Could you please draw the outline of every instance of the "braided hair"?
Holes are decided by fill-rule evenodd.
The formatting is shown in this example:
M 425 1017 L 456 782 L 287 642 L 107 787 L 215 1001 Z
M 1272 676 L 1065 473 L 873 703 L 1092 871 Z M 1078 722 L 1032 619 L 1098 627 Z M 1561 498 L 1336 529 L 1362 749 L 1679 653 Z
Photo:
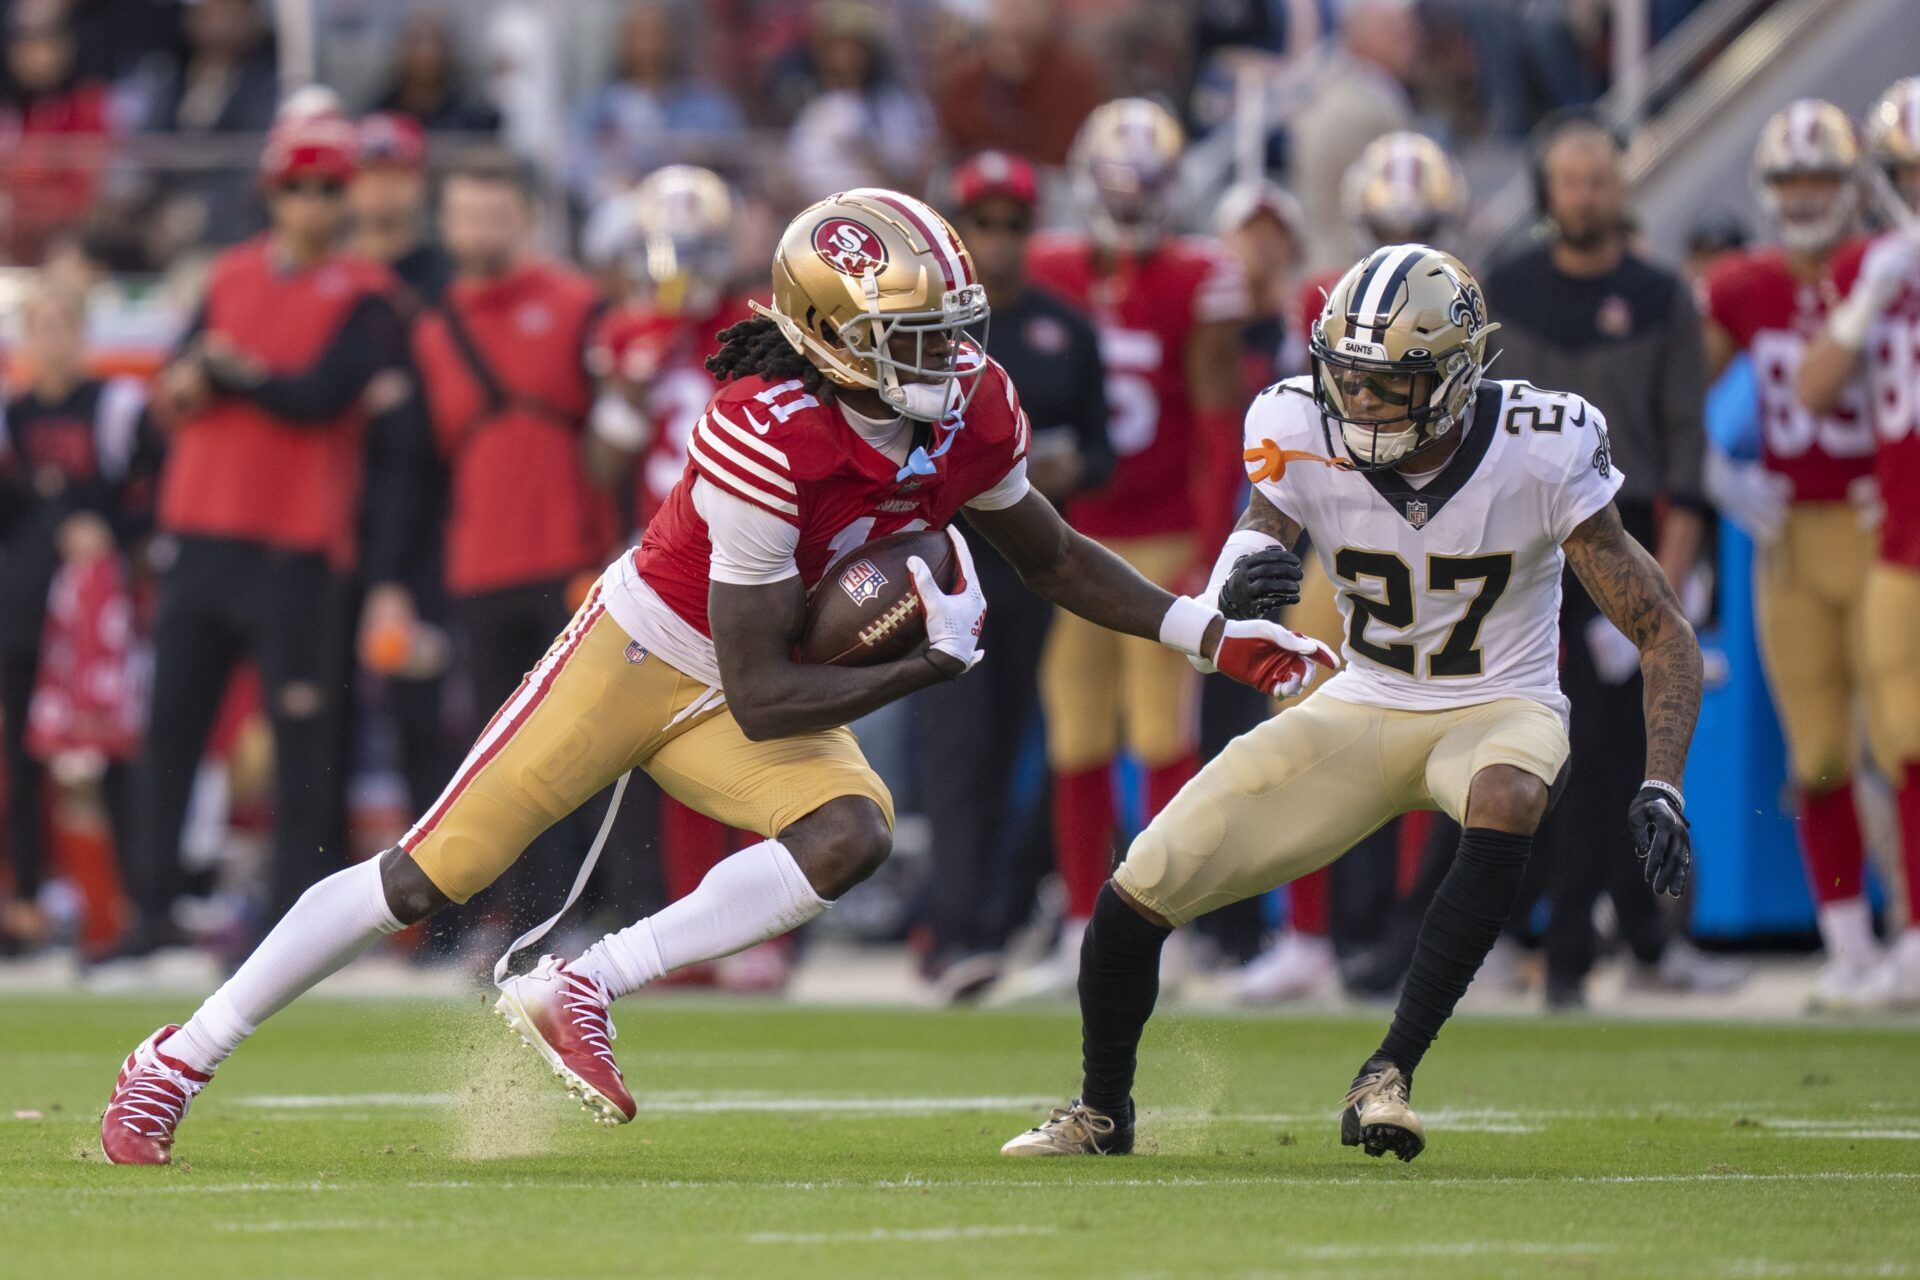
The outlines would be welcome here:
M 773 320 L 763 316 L 754 316 L 719 332 L 720 350 L 705 360 L 705 368 L 720 381 L 756 376 L 775 383 L 798 379 L 812 395 L 822 396 L 830 392 L 831 386 L 822 371 L 792 346 Z

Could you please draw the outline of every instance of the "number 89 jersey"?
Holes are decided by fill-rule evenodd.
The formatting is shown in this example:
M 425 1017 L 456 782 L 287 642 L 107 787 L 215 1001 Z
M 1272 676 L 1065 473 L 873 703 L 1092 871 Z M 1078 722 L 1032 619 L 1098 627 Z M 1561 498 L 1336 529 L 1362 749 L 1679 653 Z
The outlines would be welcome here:
M 1445 710 L 1514 696 L 1537 701 L 1567 718 L 1568 704 L 1557 682 L 1563 543 L 1578 525 L 1610 503 L 1623 478 L 1612 464 L 1603 416 L 1580 396 L 1544 391 L 1522 381 L 1482 381 L 1461 444 L 1442 470 L 1416 484 L 1393 470 L 1365 472 L 1294 459 L 1272 478 L 1255 480 L 1261 495 L 1307 530 L 1322 565 L 1335 587 L 1344 624 L 1342 670 L 1321 687 L 1324 695 L 1359 704 L 1414 710 Z M 1278 383 L 1257 397 L 1245 419 L 1248 451 L 1298 450 L 1324 456 L 1331 447 L 1306 377 Z

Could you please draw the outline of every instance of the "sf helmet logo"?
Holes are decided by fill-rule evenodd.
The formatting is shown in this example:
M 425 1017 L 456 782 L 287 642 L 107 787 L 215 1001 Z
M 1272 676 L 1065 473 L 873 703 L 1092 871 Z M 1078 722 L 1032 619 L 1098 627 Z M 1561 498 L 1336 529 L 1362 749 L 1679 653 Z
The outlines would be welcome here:
M 887 265 L 888 257 L 886 246 L 876 233 L 864 225 L 846 218 L 831 218 L 815 227 L 812 238 L 813 247 L 829 265 L 841 273 L 858 278 L 870 270 L 877 273 Z

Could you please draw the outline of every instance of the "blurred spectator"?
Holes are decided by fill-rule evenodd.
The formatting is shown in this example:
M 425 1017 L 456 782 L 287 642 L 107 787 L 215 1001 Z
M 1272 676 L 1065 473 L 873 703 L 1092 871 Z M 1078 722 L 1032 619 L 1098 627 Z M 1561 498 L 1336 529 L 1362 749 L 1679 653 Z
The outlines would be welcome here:
M 1688 234 L 1683 272 L 1691 284 L 1698 285 L 1717 262 L 1728 255 L 1745 249 L 1750 239 L 1748 228 L 1742 220 L 1730 213 L 1708 217 L 1698 222 Z
M 1263 179 L 1253 179 L 1232 186 L 1218 202 L 1213 230 L 1241 265 L 1247 279 L 1252 306 L 1249 322 L 1242 329 L 1243 391 L 1248 400 L 1273 383 L 1305 368 L 1307 350 L 1294 316 L 1296 281 L 1304 256 L 1304 216 L 1298 201 L 1286 189 Z
M 430 10 L 412 14 L 401 33 L 391 83 L 375 104 L 378 111 L 408 115 L 428 131 L 455 131 L 493 133 L 500 127 L 500 112 L 468 90 L 447 16 Z
M 274 123 L 279 93 L 274 49 L 256 0 L 200 0 L 187 10 L 188 51 L 184 61 L 163 75 L 146 130 L 191 138 L 197 135 L 263 132 Z M 161 181 L 159 215 L 150 220 L 149 252 L 156 263 L 167 263 L 182 248 L 197 244 L 225 245 L 236 242 L 260 228 L 260 209 L 251 189 L 252 177 L 242 165 L 175 174 Z
M 1486 115 L 1485 128 L 1490 135 L 1512 138 L 1523 136 L 1544 113 L 1585 105 L 1597 96 L 1596 82 L 1573 28 L 1569 0 L 1466 0 L 1461 11 L 1476 45 L 1479 87 Z
M 66 0 L 64 7 L 78 46 L 78 62 L 82 75 L 132 89 L 159 66 L 177 60 L 185 51 L 184 11 L 188 6 L 181 0 Z
M 972 51 L 947 67 L 936 88 L 939 123 L 948 144 L 961 154 L 992 147 L 1017 151 L 1048 167 L 1062 165 L 1081 122 L 1105 96 L 1098 68 L 1067 45 L 1051 0 L 991 0 L 986 22 Z
M 1499 265 L 1485 277 L 1491 315 L 1501 326 L 1494 339 L 1504 375 L 1583 396 L 1604 418 L 1605 433 L 1595 437 L 1627 477 L 1615 500 L 1625 530 L 1654 553 L 1677 593 L 1683 593 L 1703 543 L 1706 507 L 1702 484 L 1704 384 L 1701 330 L 1690 288 L 1678 275 L 1638 257 L 1628 246 L 1629 213 L 1622 150 L 1613 135 L 1592 120 L 1577 117 L 1549 131 L 1536 154 L 1541 209 L 1552 238 Z M 1549 918 L 1544 937 L 1549 1005 L 1579 1008 L 1598 951 L 1592 913 L 1602 891 L 1609 896 L 1623 938 L 1637 963 L 1629 980 L 1668 990 L 1725 991 L 1741 983 L 1744 971 L 1708 959 L 1675 938 L 1617 820 L 1640 786 L 1644 749 L 1643 692 L 1637 647 L 1598 612 L 1569 570 L 1562 614 L 1562 686 L 1572 706 L 1570 772 L 1541 847 L 1553 851 L 1545 870 Z M 1561 421 L 1564 404 L 1534 408 L 1534 429 L 1578 431 L 1587 424 Z
M 58 0 L 18 0 L 6 15 L 4 78 L 0 83 L 0 155 L 4 155 L 4 195 L 0 197 L 0 221 L 9 262 L 37 263 L 48 235 L 58 226 L 85 220 L 92 209 L 100 170 L 108 157 L 108 95 L 104 83 L 77 70 L 75 40 Z
M 848 0 L 829 0 L 814 13 L 808 61 L 816 95 L 800 109 L 787 138 L 785 180 L 794 197 L 807 202 L 852 187 L 876 185 L 911 191 L 920 191 L 931 168 L 936 137 L 931 109 L 925 98 L 893 74 L 879 10 Z
M 1341 206 L 1343 176 L 1369 143 L 1384 133 L 1409 127 L 1414 116 L 1407 88 L 1420 52 L 1420 26 L 1409 0 L 1351 0 L 1342 11 L 1339 48 L 1327 61 L 1314 92 L 1294 123 L 1291 178 L 1307 216 L 1309 268 L 1319 272 L 1346 265 L 1351 256 Z
M 915 714 L 939 730 L 923 735 L 919 764 L 922 801 L 931 825 L 932 884 L 929 905 L 933 944 L 922 968 L 949 1000 L 969 999 L 996 978 L 1007 937 L 1027 914 L 1035 877 L 1018 873 L 1027 834 L 1045 815 L 1036 794 L 1023 822 L 1012 804 L 1016 766 L 1037 720 L 1037 667 L 1055 609 L 1028 590 L 1005 560 L 977 535 L 969 537 L 976 568 L 994 603 L 994 645 L 968 679 L 925 690 L 915 700 Z M 1032 428 L 1028 475 L 1035 487 L 1057 504 L 1103 483 L 1113 466 L 1098 337 L 1083 315 L 1027 279 L 1025 260 L 1038 200 L 1038 175 L 1029 160 L 1003 152 L 985 152 L 961 164 L 951 180 L 954 220 L 993 310 L 987 349 L 1015 381 Z
M 534 211 L 529 178 L 510 162 L 483 158 L 449 174 L 441 190 L 439 232 L 456 270 L 441 307 L 424 315 L 413 330 L 413 350 L 428 406 L 434 447 L 447 470 L 450 496 L 445 577 L 457 651 L 464 654 L 473 736 L 568 624 L 575 578 L 604 565 L 615 537 L 611 508 L 589 480 L 583 461 L 583 438 L 595 392 L 586 357 L 602 309 L 598 292 L 588 277 L 534 252 Z M 559 864 L 574 826 L 564 819 L 487 892 L 498 905 L 544 877 L 565 875 Z M 472 928 L 476 913 L 462 913 L 442 929 L 455 936 Z
M 379 112 L 362 120 L 357 131 L 358 165 L 346 194 L 352 219 L 353 251 L 388 266 L 415 295 L 415 307 L 437 305 L 452 275 L 452 262 L 444 250 L 428 238 L 427 199 L 427 147 L 422 128 L 411 116 Z
M 576 199 L 588 207 L 625 189 L 649 171 L 673 161 L 721 159 L 740 135 L 743 123 L 738 106 L 724 91 L 695 75 L 696 56 L 692 14 L 688 7 L 660 0 L 632 4 L 620 25 L 614 78 L 583 105 L 575 120 L 570 182 Z
M 141 922 L 121 953 L 136 958 L 177 939 L 169 911 L 182 886 L 179 846 L 189 795 L 217 711 L 237 663 L 249 657 L 258 665 L 275 748 L 274 847 L 267 918 L 274 918 L 344 856 L 342 756 L 335 737 L 348 664 L 345 576 L 354 559 L 366 387 L 394 360 L 401 338 L 387 269 L 337 251 L 356 146 L 352 125 L 337 116 L 292 120 L 271 133 L 260 166 L 271 218 L 269 232 L 216 258 L 200 310 L 156 390 L 156 410 L 173 432 L 159 500 L 159 528 L 170 537 L 171 561 L 161 581 L 156 624 L 152 712 L 135 779 L 136 826 L 128 872 Z
M 45 939 L 45 924 L 35 907 L 48 847 L 45 763 L 31 750 L 29 706 L 42 677 L 41 663 L 51 587 L 63 558 L 109 553 L 145 531 L 151 515 L 152 481 L 160 452 L 159 436 L 144 417 L 144 390 L 133 380 L 92 378 L 86 373 L 86 306 L 82 295 L 44 284 L 25 304 L 23 354 L 29 369 L 25 389 L 8 400 L 0 426 L 0 720 L 4 720 L 6 833 L 13 869 L 13 899 L 0 916 L 0 942 L 30 947 Z M 125 834 L 124 772 L 115 764 L 106 771 L 107 808 L 117 833 Z M 124 684 L 117 685 L 119 722 L 125 726 L 136 713 Z

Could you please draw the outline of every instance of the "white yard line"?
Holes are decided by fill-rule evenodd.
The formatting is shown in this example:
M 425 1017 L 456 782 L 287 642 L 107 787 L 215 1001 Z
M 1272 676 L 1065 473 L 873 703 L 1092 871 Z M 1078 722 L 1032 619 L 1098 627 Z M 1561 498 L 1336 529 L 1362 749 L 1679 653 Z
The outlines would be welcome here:
M 1466 1242 L 1391 1245 L 1343 1244 L 1312 1246 L 1288 1246 L 1283 1250 L 1288 1256 L 1315 1260 L 1458 1257 L 1484 1255 L 1557 1256 L 1569 1254 L 1610 1253 L 1618 1247 L 1610 1243 L 1580 1242 L 1563 1243 L 1527 1241 L 1504 1242 L 1494 1241 L 1464 1241 Z
M 835 1244 L 897 1242 L 932 1242 L 1011 1237 L 1057 1235 L 1057 1228 L 1033 1226 L 961 1226 L 923 1229 L 875 1229 L 851 1232 L 809 1233 L 759 1232 L 744 1237 L 748 1244 Z
M 240 1234 L 318 1231 L 345 1231 L 382 1230 L 411 1225 L 402 1223 L 370 1219 L 319 1219 L 315 1220 L 256 1220 L 212 1223 L 212 1229 L 221 1233 Z

